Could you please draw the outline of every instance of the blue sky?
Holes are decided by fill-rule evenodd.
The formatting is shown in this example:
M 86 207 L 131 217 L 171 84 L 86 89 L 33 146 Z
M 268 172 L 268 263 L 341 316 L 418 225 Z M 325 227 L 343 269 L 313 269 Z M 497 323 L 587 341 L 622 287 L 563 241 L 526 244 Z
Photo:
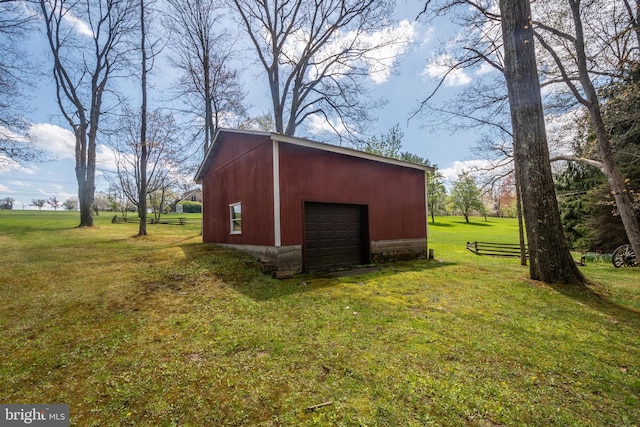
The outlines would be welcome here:
M 424 3 L 423 1 L 398 1 L 396 12 L 399 21 L 405 20 L 405 28 L 409 25 L 412 33 L 412 43 L 400 58 L 396 71 L 387 78 L 372 79 L 370 83 L 374 94 L 388 99 L 388 103 L 376 113 L 378 120 L 372 134 L 385 133 L 397 123 L 404 133 L 403 149 L 428 159 L 439 167 L 451 179 L 473 158 L 470 149 L 476 141 L 476 135 L 462 132 L 451 135 L 447 129 L 437 133 L 423 128 L 424 120 L 420 116 L 407 120 L 417 105 L 437 84 L 438 68 L 426 68 L 444 42 L 457 30 L 442 20 L 440 24 L 428 25 L 414 21 Z M 31 103 L 33 110 L 26 116 L 34 125 L 31 130 L 34 140 L 48 151 L 49 162 L 19 165 L 0 170 L 0 198 L 11 197 L 15 199 L 14 209 L 35 209 L 30 206 L 33 199 L 45 199 L 54 196 L 63 201 L 78 194 L 74 171 L 73 137 L 61 118 L 55 100 L 52 79 L 47 74 L 38 80 L 33 90 Z M 247 100 L 253 107 L 250 113 L 256 115 L 269 110 L 268 86 L 257 68 L 250 68 L 244 73 L 245 85 L 250 94 Z M 460 86 L 469 83 L 472 77 L 461 73 L 443 87 L 435 101 L 440 102 L 453 99 Z M 50 69 L 43 36 L 36 34 L 30 40 L 29 49 L 42 63 L 44 71 Z M 108 148 L 98 145 L 98 160 L 103 168 L 111 168 L 112 160 Z M 155 73 L 157 87 L 168 86 L 173 78 L 167 69 Z M 98 175 L 97 180 L 98 190 L 106 190 L 106 181 Z

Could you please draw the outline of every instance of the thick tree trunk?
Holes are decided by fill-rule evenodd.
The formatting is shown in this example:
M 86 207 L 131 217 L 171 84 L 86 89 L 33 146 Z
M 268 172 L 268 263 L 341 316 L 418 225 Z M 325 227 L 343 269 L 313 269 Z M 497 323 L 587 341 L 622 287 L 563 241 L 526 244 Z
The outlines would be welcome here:
M 514 161 L 514 172 L 516 176 L 515 182 L 516 198 L 516 207 L 518 223 L 519 235 L 520 257 L 520 261 L 522 266 L 526 266 L 527 264 L 526 243 L 522 211 L 522 207 L 521 190 L 519 182 L 518 173 L 518 167 L 517 162 Z
M 520 185 L 529 247 L 530 265 L 530 278 L 549 283 L 569 283 L 584 282 L 584 278 L 572 258 L 563 234 L 551 171 L 541 98 L 535 56 L 533 34 L 531 26 L 531 12 L 529 0 L 500 0 L 500 5 L 505 56 L 505 76 L 507 83 L 513 131 L 514 147 L 514 158 L 518 166 L 517 178 Z
M 75 171 L 78 184 L 78 197 L 80 213 L 80 222 L 79 227 L 88 227 L 93 226 L 93 214 L 92 207 L 94 200 L 95 185 L 93 180 L 89 180 L 88 156 L 87 129 L 86 123 L 82 119 L 82 123 L 75 129 L 76 147 L 76 162 Z M 94 159 L 95 157 L 95 148 L 94 150 Z

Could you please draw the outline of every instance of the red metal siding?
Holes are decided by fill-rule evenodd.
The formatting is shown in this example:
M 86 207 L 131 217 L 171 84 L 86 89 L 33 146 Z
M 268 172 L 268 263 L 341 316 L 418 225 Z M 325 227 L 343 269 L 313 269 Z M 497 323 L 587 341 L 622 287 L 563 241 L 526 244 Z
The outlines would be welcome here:
M 388 240 L 426 237 L 425 177 L 423 171 L 353 157 L 279 142 L 280 158 L 281 219 L 282 245 L 303 244 L 303 205 L 305 201 L 368 205 L 370 240 Z
M 270 138 L 252 135 L 235 134 L 224 135 L 216 141 L 217 147 L 213 160 L 203 178 L 203 190 L 204 194 L 203 207 L 203 241 L 210 243 L 248 244 L 255 245 L 274 245 L 273 188 L 273 165 L 272 142 Z M 234 235 L 230 234 L 230 219 L 229 204 L 242 202 L 242 234 Z

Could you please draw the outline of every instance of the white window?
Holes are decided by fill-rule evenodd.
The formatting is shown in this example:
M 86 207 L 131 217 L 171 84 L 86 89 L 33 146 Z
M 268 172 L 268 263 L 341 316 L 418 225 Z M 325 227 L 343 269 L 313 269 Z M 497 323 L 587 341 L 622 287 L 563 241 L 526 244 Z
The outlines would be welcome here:
M 229 205 L 230 211 L 230 234 L 242 234 L 242 214 L 241 203 L 237 203 Z

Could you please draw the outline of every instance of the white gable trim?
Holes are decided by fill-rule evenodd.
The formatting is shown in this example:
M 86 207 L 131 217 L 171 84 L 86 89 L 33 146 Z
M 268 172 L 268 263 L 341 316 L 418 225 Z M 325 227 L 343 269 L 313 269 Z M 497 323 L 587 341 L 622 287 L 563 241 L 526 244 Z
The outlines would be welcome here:
M 272 148 L 273 156 L 273 199 L 274 207 L 273 205 L 274 219 L 274 246 L 279 247 L 281 246 L 281 223 L 280 200 L 279 162 L 279 144 L 277 140 L 273 140 L 273 150 Z
M 194 181 L 199 184 L 202 182 L 202 175 L 209 163 L 211 154 L 217 147 L 217 143 L 220 133 L 242 134 L 269 137 L 273 140 L 294 145 L 325 151 L 378 162 L 425 171 L 433 171 L 433 168 L 421 165 L 381 156 L 349 148 L 324 143 L 316 142 L 306 139 L 271 132 L 233 129 L 219 128 L 216 133 L 212 142 L 195 176 Z
M 271 133 L 271 139 L 291 144 L 320 150 L 360 158 L 377 162 L 416 169 L 424 171 L 432 171 L 432 168 L 421 165 L 381 156 L 357 150 L 334 145 L 316 142 L 309 140 L 275 133 Z

